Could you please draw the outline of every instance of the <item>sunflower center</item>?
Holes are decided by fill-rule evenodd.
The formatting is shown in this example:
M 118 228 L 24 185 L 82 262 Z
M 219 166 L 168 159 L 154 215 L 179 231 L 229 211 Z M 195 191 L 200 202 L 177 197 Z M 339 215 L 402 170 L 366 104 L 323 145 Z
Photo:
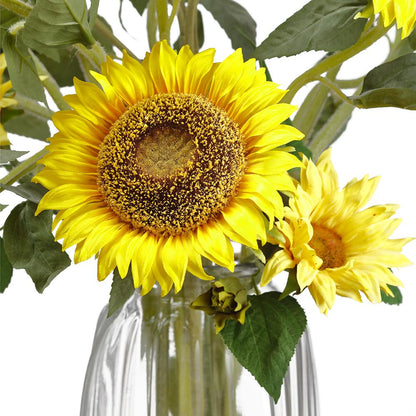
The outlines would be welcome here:
M 237 125 L 228 116 L 225 111 L 217 107 L 205 97 L 188 94 L 170 93 L 157 95 L 141 101 L 127 110 L 111 127 L 101 146 L 98 159 L 98 185 L 107 203 L 122 220 L 129 223 L 135 228 L 147 230 L 157 235 L 176 235 L 193 230 L 218 216 L 236 194 L 239 183 L 244 173 L 245 163 L 243 139 Z
M 332 230 L 323 226 L 312 224 L 313 228 L 313 236 L 309 244 L 316 252 L 317 255 L 321 258 L 323 262 L 320 268 L 321 269 L 342 267 L 346 263 L 345 248 L 340 236 Z

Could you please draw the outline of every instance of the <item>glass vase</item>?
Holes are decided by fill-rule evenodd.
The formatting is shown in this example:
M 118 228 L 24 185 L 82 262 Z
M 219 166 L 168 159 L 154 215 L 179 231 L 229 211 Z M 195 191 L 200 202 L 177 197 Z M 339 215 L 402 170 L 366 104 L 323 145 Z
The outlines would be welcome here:
M 81 406 L 81 416 L 251 416 L 255 414 L 263 416 L 318 416 L 318 400 L 314 364 L 309 335 L 306 330 L 300 341 L 283 383 L 281 396 L 277 404 L 256 381 L 252 375 L 239 364 L 224 344 L 221 337 L 215 333 L 213 318 L 188 306 L 199 295 L 209 289 L 210 283 L 191 276 L 186 278 L 184 288 L 177 294 L 169 294 L 162 298 L 156 288 L 142 298 L 137 290 L 119 311 L 107 319 L 108 306 L 104 308 L 99 318 L 85 380 Z M 239 265 L 235 274 L 242 278 L 253 275 L 244 265 Z

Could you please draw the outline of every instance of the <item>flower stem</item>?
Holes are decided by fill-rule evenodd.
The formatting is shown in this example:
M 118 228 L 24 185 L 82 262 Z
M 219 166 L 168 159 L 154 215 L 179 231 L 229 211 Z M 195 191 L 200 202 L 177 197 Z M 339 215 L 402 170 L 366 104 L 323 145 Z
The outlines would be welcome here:
M 347 102 L 342 102 L 329 119 L 327 123 L 321 128 L 308 144 L 309 149 L 310 149 L 314 156 L 314 159 L 317 160 L 320 154 L 334 142 L 344 127 L 350 117 L 352 113 L 355 108 L 355 106 Z
M 350 104 L 354 105 L 353 101 L 347 96 L 343 93 L 336 83 L 335 83 L 329 79 L 321 76 L 319 76 L 318 78 L 317 76 L 317 80 L 325 85 L 337 95 L 344 101 Z
M 60 90 L 59 86 L 53 77 L 44 65 L 37 56 L 33 53 L 30 54 L 35 65 L 40 79 L 43 85 L 50 95 L 60 110 L 69 110 L 70 106 L 66 103 Z
M 29 173 L 35 168 L 38 161 L 48 152 L 46 147 L 29 158 L 22 162 L 8 173 L 7 175 L 0 179 L 0 192 L 1 192 L 5 189 L 1 185 L 11 185 L 18 180 L 24 176 Z
M 137 59 L 137 58 L 131 50 L 115 36 L 114 35 L 110 28 L 105 25 L 100 19 L 96 19 L 94 27 L 97 31 L 98 32 L 107 39 L 117 48 L 122 52 L 124 49 L 131 56 Z
M 185 32 L 185 41 L 190 47 L 193 53 L 197 53 L 199 48 L 198 44 L 197 27 L 197 11 L 198 13 L 197 7 L 200 0 L 188 0 L 188 4 L 186 10 L 186 17 L 185 21 L 186 25 Z
M 387 33 L 391 26 L 385 28 L 380 20 L 378 25 L 366 32 L 361 37 L 353 46 L 329 56 L 316 64 L 315 66 L 305 72 L 293 81 L 288 88 L 289 90 L 285 97 L 283 98 L 282 102 L 290 103 L 298 91 L 305 85 L 314 80 L 322 74 L 326 72 L 330 69 L 344 62 L 367 48 Z
M 0 0 L 0 6 L 1 6 L 18 15 L 23 17 L 27 17 L 33 8 L 33 6 L 27 3 L 23 2 L 19 0 Z
M 19 93 L 16 93 L 15 98 L 18 103 L 18 107 L 19 107 L 44 120 L 50 120 L 54 112 L 46 107 L 43 106 L 34 100 L 24 96 Z
M 170 44 L 170 31 L 168 25 L 167 0 L 156 0 L 155 5 L 156 3 L 156 8 L 157 18 L 159 33 L 159 40 L 161 40 L 166 39 L 169 44 Z
M 155 0 L 150 0 L 147 7 L 147 33 L 148 39 L 149 47 L 151 50 L 157 41 L 156 36 L 157 27 L 156 10 L 156 5 Z

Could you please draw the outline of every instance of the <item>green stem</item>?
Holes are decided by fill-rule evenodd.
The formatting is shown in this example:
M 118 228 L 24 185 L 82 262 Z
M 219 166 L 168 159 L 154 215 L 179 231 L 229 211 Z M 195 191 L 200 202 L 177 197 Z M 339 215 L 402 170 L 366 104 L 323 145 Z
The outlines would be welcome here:
M 40 79 L 42 83 L 56 104 L 60 110 L 69 110 L 70 106 L 66 103 L 60 90 L 59 86 L 53 77 L 44 65 L 34 53 L 30 53 L 34 62 Z
M 151 50 L 157 41 L 156 35 L 157 27 L 156 9 L 156 5 L 155 0 L 150 0 L 147 7 L 147 33 L 148 39 L 149 47 Z
M 298 111 L 293 121 L 293 125 L 305 134 L 305 143 L 306 143 L 312 132 L 321 114 L 328 96 L 328 87 L 320 83 L 313 87 L 313 88 L 307 96 Z M 339 71 L 340 66 L 338 66 L 328 71 L 327 76 L 330 79 L 334 79 Z
M 345 102 L 340 105 L 332 115 L 328 121 L 317 133 L 310 142 L 308 146 L 314 156 L 315 161 L 319 156 L 319 155 L 335 141 L 338 134 L 344 127 L 351 115 L 355 107 L 354 105 Z
M 347 80 L 337 79 L 335 81 L 338 87 L 342 89 L 348 89 L 357 88 L 362 82 L 364 78 L 363 77 L 359 77 L 359 78 Z
M 5 189 L 1 185 L 11 185 L 24 176 L 32 171 L 36 166 L 38 161 L 48 152 L 46 147 L 29 158 L 22 162 L 8 173 L 7 175 L 0 179 L 0 192 L 1 192 Z
M 32 99 L 28 98 L 24 96 L 19 93 L 16 93 L 15 98 L 18 102 L 18 106 L 24 110 L 29 112 L 34 115 L 42 119 L 46 120 L 50 120 L 54 112 L 51 110 L 43 106 L 36 101 Z
M 23 17 L 27 17 L 33 8 L 33 6 L 27 3 L 23 2 L 19 0 L 0 0 L 0 6 L 1 6 L 9 10 L 18 15 Z
M 190 47 L 193 53 L 197 53 L 199 48 L 198 46 L 197 27 L 197 7 L 200 0 L 188 0 L 188 3 L 186 11 L 186 17 L 185 24 L 186 22 L 185 37 L 185 41 Z
M 169 33 L 172 26 L 174 19 L 178 12 L 179 6 L 181 2 L 181 0 L 174 0 L 173 3 L 172 7 L 172 11 L 170 15 L 169 14 L 168 22 L 167 22 Z
M 96 19 L 94 27 L 95 30 L 108 40 L 117 48 L 122 52 L 124 49 L 131 56 L 137 59 L 137 58 L 131 50 L 115 36 L 114 35 L 110 28 L 103 23 L 100 19 Z
M 349 104 L 354 105 L 353 101 L 346 95 L 342 92 L 336 83 L 327 78 L 319 76 L 318 78 L 317 76 L 317 80 L 325 85 L 332 91 L 337 95 L 344 101 Z
M 158 25 L 159 33 L 159 40 L 161 40 L 166 39 L 169 44 L 170 44 L 170 32 L 168 26 L 167 0 L 156 0 L 156 9 Z
M 367 48 L 387 33 L 391 26 L 385 28 L 380 20 L 377 26 L 364 33 L 358 41 L 351 47 L 333 54 L 319 62 L 313 67 L 301 75 L 292 82 L 289 87 L 289 91 L 283 99 L 282 102 L 290 103 L 298 91 L 304 86 L 332 68 L 339 65 Z

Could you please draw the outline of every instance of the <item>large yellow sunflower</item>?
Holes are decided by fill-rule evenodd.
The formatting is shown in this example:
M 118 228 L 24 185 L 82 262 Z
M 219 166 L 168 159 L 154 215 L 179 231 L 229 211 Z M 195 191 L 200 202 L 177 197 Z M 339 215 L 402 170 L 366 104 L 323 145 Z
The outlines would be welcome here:
M 280 249 L 267 263 L 260 284 L 265 285 L 277 274 L 286 269 L 296 268 L 297 281 L 301 290 L 307 287 L 321 311 L 325 313 L 333 306 L 336 294 L 361 301 L 360 291 L 372 302 L 381 302 L 380 289 L 391 296 L 393 294 L 387 285 L 402 285 L 389 268 L 408 265 L 409 261 L 401 252 L 402 248 L 412 238 L 394 239 L 388 238 L 400 223 L 401 219 L 390 219 L 397 209 L 397 205 L 379 205 L 363 209 L 375 191 L 379 178 L 352 180 L 341 191 L 338 187 L 337 175 L 330 160 L 330 149 L 321 155 L 316 165 L 304 158 L 305 167 L 302 172 L 296 195 L 289 201 L 289 207 L 285 207 L 285 219 L 275 225 L 281 234 Z
M 396 21 L 397 29 L 402 29 L 401 37 L 403 39 L 410 35 L 414 28 L 416 21 L 416 0 L 372 0 L 365 10 L 359 14 L 359 17 L 369 17 L 374 14 L 380 13 L 385 27 L 391 25 L 395 19 Z
M 52 118 L 59 131 L 50 141 L 49 152 L 42 160 L 43 169 L 34 179 L 50 190 L 39 203 L 38 212 L 47 209 L 59 210 L 55 220 L 57 239 L 63 239 L 63 249 L 76 244 L 75 261 L 80 262 L 98 253 L 98 279 L 104 279 L 116 266 L 123 278 L 131 267 L 135 287 L 141 287 L 144 295 L 158 282 L 164 296 L 174 284 L 176 291 L 181 290 L 186 270 L 203 279 L 211 279 L 203 270 L 201 256 L 233 271 L 234 255 L 230 239 L 257 248 L 257 240 L 266 240 L 263 212 L 269 217 L 271 227 L 275 217 L 283 216 L 283 205 L 277 190 L 290 192 L 296 190 L 286 171 L 301 164 L 297 159 L 280 146 L 303 137 L 299 131 L 282 123 L 294 110 L 293 106 L 278 103 L 285 92 L 265 79 L 264 71 L 255 69 L 255 60 L 244 62 L 240 49 L 220 63 L 213 63 L 215 50 L 208 50 L 194 55 L 187 46 L 176 52 L 165 42 L 159 42 L 141 63 L 124 53 L 121 65 L 110 59 L 102 66 L 102 74 L 92 73 L 103 89 L 93 84 L 75 80 L 76 94 L 67 96 L 66 100 L 73 110 L 60 111 Z

